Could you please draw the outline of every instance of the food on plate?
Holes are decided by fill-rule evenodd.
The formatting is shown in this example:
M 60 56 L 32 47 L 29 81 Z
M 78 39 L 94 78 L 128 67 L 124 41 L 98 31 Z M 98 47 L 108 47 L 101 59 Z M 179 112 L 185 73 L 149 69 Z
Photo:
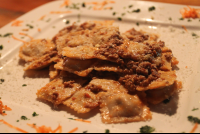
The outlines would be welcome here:
M 191 18 L 195 19 L 196 18 L 200 18 L 200 9 L 193 8 L 189 6 L 186 6 L 189 8 L 184 7 L 184 8 L 180 10 L 180 12 L 183 18 Z
M 0 114 L 3 115 L 8 115 L 4 112 L 7 111 L 11 111 L 12 109 L 6 105 L 3 105 L 3 101 L 2 103 L 1 99 L 0 97 Z
M 103 123 L 123 123 L 141 121 L 147 121 L 153 118 L 148 103 L 155 104 L 155 105 L 174 95 L 181 88 L 180 84 L 177 80 L 176 72 L 172 67 L 177 65 L 178 61 L 173 55 L 172 50 L 166 47 L 164 41 L 157 41 L 159 36 L 142 31 L 138 31 L 133 28 L 123 33 L 119 32 L 119 27 L 111 25 L 113 23 L 100 23 L 89 21 L 80 25 L 74 24 L 64 28 L 55 35 L 52 40 L 43 39 L 30 41 L 22 46 L 19 53 L 20 58 L 26 61 L 27 63 L 24 70 L 39 69 L 49 66 L 49 74 L 51 82 L 37 91 L 37 97 L 41 99 L 49 101 L 55 105 L 63 104 L 80 114 L 83 114 L 91 111 L 96 108 L 99 108 L 101 113 Z

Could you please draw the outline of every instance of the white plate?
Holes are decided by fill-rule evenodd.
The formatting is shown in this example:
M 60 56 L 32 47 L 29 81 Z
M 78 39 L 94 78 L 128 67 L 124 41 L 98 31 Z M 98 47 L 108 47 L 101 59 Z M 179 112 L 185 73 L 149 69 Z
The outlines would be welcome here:
M 36 123 L 37 126 L 51 126 L 53 130 L 60 124 L 63 128 L 63 132 L 67 132 L 76 127 L 78 127 L 77 133 L 85 131 L 90 132 L 100 132 L 104 133 L 106 128 L 113 132 L 139 132 L 140 127 L 147 125 L 155 127 L 156 131 L 154 132 L 190 132 L 194 125 L 187 120 L 188 115 L 199 117 L 199 110 L 195 111 L 192 111 L 193 108 L 200 108 L 200 82 L 199 77 L 200 59 L 199 55 L 200 45 L 200 38 L 192 37 L 192 32 L 200 36 L 200 19 L 191 19 L 192 21 L 188 22 L 188 19 L 180 20 L 181 16 L 179 10 L 187 6 L 137 1 L 124 1 L 116 0 L 116 3 L 106 5 L 106 7 L 113 7 L 112 10 L 100 10 L 95 11 L 88 5 L 84 8 L 80 5 L 85 1 L 79 0 L 73 0 L 73 3 L 82 3 L 79 5 L 80 10 L 71 9 L 64 7 L 60 7 L 64 1 L 54 1 L 40 7 L 28 13 L 17 19 L 23 21 L 22 26 L 18 27 L 11 26 L 12 22 L 0 29 L 0 34 L 13 33 L 14 36 L 25 41 L 31 40 L 30 38 L 25 36 L 19 35 L 20 32 L 28 34 L 36 39 L 43 38 L 51 38 L 61 29 L 75 22 L 80 23 L 90 20 L 115 20 L 115 25 L 119 25 L 121 32 L 125 31 L 133 27 L 139 30 L 139 29 L 150 32 L 156 33 L 160 35 L 160 40 L 164 41 L 168 47 L 172 49 L 174 56 L 178 58 L 179 62 L 177 73 L 178 78 L 183 84 L 183 88 L 179 95 L 173 97 L 169 104 L 161 104 L 150 108 L 153 113 L 153 119 L 148 122 L 139 122 L 124 124 L 102 124 L 100 115 L 97 110 L 91 113 L 84 115 L 78 115 L 68 108 L 62 106 L 57 109 L 54 109 L 51 104 L 42 102 L 37 100 L 36 91 L 45 85 L 49 82 L 48 71 L 34 71 L 26 73 L 23 70 L 23 63 L 19 61 L 18 54 L 19 47 L 24 43 L 15 40 L 11 37 L 0 38 L 0 45 L 4 46 L 3 50 L 0 50 L 1 55 L 0 64 L 0 79 L 5 79 L 4 83 L 0 85 L 0 96 L 5 104 L 12 108 L 12 111 L 7 111 L 7 116 L 0 116 L 0 120 L 2 119 L 13 125 L 21 128 L 29 132 L 36 132 L 33 128 L 29 127 L 26 123 Z M 0 123 L 0 132 L 19 132 L 1 123 Z M 91 121 L 91 124 L 75 121 L 67 118 L 80 118 Z M 69 11 L 69 10 L 73 12 L 69 14 L 48 14 L 52 11 Z M 126 11 L 131 11 L 136 9 L 140 9 L 140 13 L 129 13 Z M 25 121 L 20 119 L 22 115 L 27 116 L 30 120 Z M 154 6 L 157 8 L 149 13 L 148 8 Z M 40 114 L 36 117 L 32 117 L 33 112 Z M 182 28 L 182 24 L 187 28 L 187 32 Z M 26 24 L 32 25 L 34 28 L 31 29 Z M 46 15 L 43 20 L 38 20 L 44 15 Z M 118 21 L 118 17 L 122 17 L 122 21 Z M 21 30 L 23 29 L 29 29 L 27 32 Z M 42 32 L 37 32 L 39 27 Z M 22 87 L 23 84 L 27 84 L 27 86 Z M 64 23 L 69 20 L 69 24 Z M 116 12 L 115 16 L 112 12 Z M 139 26 L 135 25 L 139 22 Z M 132 8 L 128 6 L 133 5 Z M 127 13 L 123 16 L 121 15 Z

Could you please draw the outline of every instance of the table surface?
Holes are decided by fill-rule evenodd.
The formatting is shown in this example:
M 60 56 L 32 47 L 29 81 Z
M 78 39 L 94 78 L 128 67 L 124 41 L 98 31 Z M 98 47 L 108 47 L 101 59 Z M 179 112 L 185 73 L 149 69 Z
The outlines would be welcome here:
M 24 14 L 37 7 L 44 4 L 56 0 L 0 0 L 0 21 L 0 28 Z M 165 3 L 180 4 L 189 5 L 200 6 L 200 0 L 145 0 L 148 1 L 161 2 Z

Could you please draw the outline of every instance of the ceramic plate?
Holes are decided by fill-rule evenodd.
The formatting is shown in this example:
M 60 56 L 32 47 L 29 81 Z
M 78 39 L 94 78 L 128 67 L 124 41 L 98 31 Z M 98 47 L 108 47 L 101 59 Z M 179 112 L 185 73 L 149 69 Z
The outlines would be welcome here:
M 188 116 L 199 117 L 200 99 L 200 74 L 199 70 L 200 66 L 200 43 L 200 19 L 181 19 L 180 9 L 187 7 L 184 5 L 177 5 L 158 3 L 140 1 L 118 0 L 114 2 L 110 1 L 100 10 L 94 10 L 96 7 L 92 4 L 82 4 L 87 1 L 80 0 L 73 0 L 69 6 L 63 6 L 64 1 L 54 1 L 37 8 L 24 15 L 0 29 L 0 44 L 4 47 L 0 51 L 1 55 L 0 64 L 0 79 L 5 80 L 0 82 L 0 97 L 4 104 L 12 108 L 12 111 L 6 111 L 6 116 L 0 115 L 0 118 L 14 126 L 18 127 L 28 132 L 37 132 L 33 128 L 27 125 L 27 123 L 39 126 L 44 125 L 56 129 L 60 123 L 63 129 L 62 132 L 68 132 L 74 128 L 78 128 L 77 132 L 100 132 L 104 133 L 107 129 L 111 132 L 140 132 L 140 127 L 147 125 L 155 128 L 155 132 L 190 132 L 194 125 L 186 119 Z M 19 47 L 24 43 L 21 41 L 28 41 L 31 39 L 28 35 L 36 39 L 44 38 L 51 39 L 59 30 L 74 23 L 75 22 L 79 24 L 89 20 L 115 20 L 114 25 L 119 26 L 121 33 L 133 27 L 138 30 L 142 30 L 154 33 L 159 35 L 159 39 L 165 42 L 166 46 L 172 50 L 174 55 L 179 61 L 177 72 L 178 80 L 182 81 L 183 87 L 178 95 L 173 96 L 168 104 L 161 103 L 155 106 L 150 106 L 153 116 L 152 121 L 142 122 L 125 123 L 115 124 L 102 124 L 98 108 L 89 114 L 77 114 L 72 110 L 63 106 L 55 108 L 49 103 L 38 100 L 36 94 L 37 90 L 46 85 L 49 81 L 48 70 L 43 70 L 23 72 L 23 63 L 18 56 Z M 20 132 L 0 122 L 0 132 Z M 69 119 L 69 118 L 87 120 L 92 122 L 90 123 L 82 122 Z M 29 120 L 21 120 L 21 116 L 26 116 Z M 35 112 L 40 115 L 34 117 L 31 115 Z M 90 3 L 95 1 L 86 0 Z M 99 3 L 104 1 L 98 0 Z M 200 133 L 200 130 L 195 131 Z M 150 8 L 155 10 L 148 10 Z

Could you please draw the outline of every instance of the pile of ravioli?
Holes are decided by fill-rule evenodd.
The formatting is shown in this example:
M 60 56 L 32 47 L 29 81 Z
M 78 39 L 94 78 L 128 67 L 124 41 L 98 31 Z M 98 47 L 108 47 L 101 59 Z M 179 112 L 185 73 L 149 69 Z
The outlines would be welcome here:
M 41 39 L 33 40 L 24 44 L 20 49 L 19 53 L 19 57 L 26 62 L 24 71 L 49 67 L 50 83 L 38 90 L 36 94 L 38 98 L 51 102 L 56 106 L 62 104 L 72 109 L 80 114 L 88 113 L 94 109 L 99 107 L 103 123 L 122 123 L 142 121 L 147 121 L 152 119 L 152 115 L 149 107 L 148 106 L 150 103 L 155 105 L 161 103 L 163 100 L 168 99 L 178 91 L 181 87 L 180 82 L 176 80 L 177 77 L 174 68 L 178 64 L 178 60 L 172 55 L 172 50 L 166 47 L 164 41 L 157 41 L 158 35 L 147 33 L 143 31 L 138 31 L 133 28 L 123 33 L 120 33 L 119 29 L 120 28 L 107 23 L 97 23 L 89 21 L 79 25 L 75 24 L 64 28 L 57 33 L 51 40 L 45 39 Z

